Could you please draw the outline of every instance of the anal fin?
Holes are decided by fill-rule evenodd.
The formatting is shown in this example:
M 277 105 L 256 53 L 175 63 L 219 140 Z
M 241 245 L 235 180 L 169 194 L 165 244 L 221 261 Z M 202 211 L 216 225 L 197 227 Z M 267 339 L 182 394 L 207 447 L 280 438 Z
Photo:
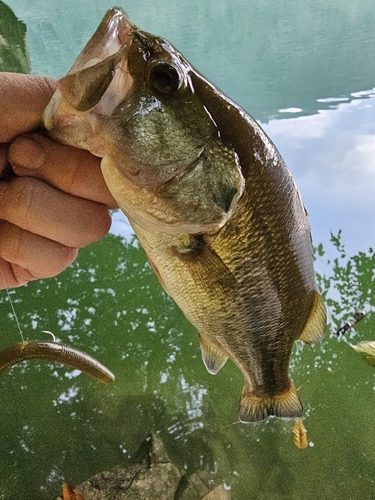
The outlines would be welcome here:
M 262 421 L 271 416 L 283 418 L 301 418 L 303 409 L 301 402 L 298 396 L 293 382 L 290 380 L 290 386 L 288 390 L 280 394 L 272 396 L 259 396 L 252 393 L 248 386 L 245 384 L 240 401 L 239 420 L 244 423 L 252 423 Z
M 325 333 L 325 329 L 326 325 L 327 317 L 326 309 L 322 299 L 319 293 L 315 291 L 313 303 L 309 317 L 301 334 L 299 340 L 312 345 L 316 343 L 322 339 Z
M 228 358 L 228 355 L 213 343 L 206 339 L 200 336 L 200 345 L 202 357 L 205 366 L 208 372 L 214 375 L 223 367 Z

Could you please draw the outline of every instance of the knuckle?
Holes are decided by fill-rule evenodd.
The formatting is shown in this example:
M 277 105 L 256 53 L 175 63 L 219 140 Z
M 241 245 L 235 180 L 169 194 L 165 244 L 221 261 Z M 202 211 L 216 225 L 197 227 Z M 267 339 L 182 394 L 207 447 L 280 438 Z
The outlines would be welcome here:
M 1 257 L 5 260 L 12 263 L 16 263 L 23 260 L 23 248 L 22 241 L 21 232 L 18 227 L 14 225 L 4 221 L 0 221 L 0 233 L 1 237 L 0 252 Z
M 17 270 L 16 282 L 21 283 L 21 281 L 25 282 L 25 276 L 27 277 L 26 281 L 33 279 L 49 278 L 57 275 L 67 268 L 76 258 L 79 251 L 75 248 L 66 246 L 43 237 L 33 234 L 5 221 L 0 221 L 0 258 L 11 264 L 13 271 Z
M 66 176 L 64 181 L 65 183 L 64 190 L 68 193 L 74 194 L 81 191 L 81 185 L 83 188 L 88 179 L 82 177 L 82 171 L 81 164 L 82 166 L 81 150 L 73 150 L 66 146 L 61 146 L 65 148 L 68 154 L 69 152 L 69 176 Z
M 90 243 L 97 241 L 105 236 L 108 232 L 111 226 L 111 217 L 109 212 L 107 208 L 103 205 L 95 204 L 97 205 L 90 218 L 91 222 L 87 227 L 87 241 L 84 246 Z
M 18 287 L 24 285 L 30 281 L 32 281 L 38 279 L 38 277 L 34 276 L 30 271 L 16 264 L 12 264 L 11 269 L 12 274 L 13 278 L 13 285 L 11 286 L 15 286 Z
M 100 215 L 97 220 L 98 222 L 96 226 L 96 230 L 98 238 L 96 239 L 99 239 L 105 236 L 108 232 L 111 226 L 111 218 L 110 214 L 108 210 L 105 206 L 101 206 L 99 211 Z
M 23 222 L 21 223 L 26 225 L 33 206 L 37 203 L 39 182 L 35 179 L 27 177 L 18 177 L 9 182 L 7 195 L 3 201 L 3 205 L 2 209 L 4 218 L 9 222 L 14 223 Z
M 41 90 L 51 97 L 56 90 L 56 80 L 50 77 L 43 76 L 39 81 L 39 83 Z
M 7 120 L 7 117 L 6 112 L 3 116 L 3 120 L 1 125 L 0 138 L 0 142 L 4 143 L 8 143 L 13 139 L 14 135 L 13 129 L 11 121 Z

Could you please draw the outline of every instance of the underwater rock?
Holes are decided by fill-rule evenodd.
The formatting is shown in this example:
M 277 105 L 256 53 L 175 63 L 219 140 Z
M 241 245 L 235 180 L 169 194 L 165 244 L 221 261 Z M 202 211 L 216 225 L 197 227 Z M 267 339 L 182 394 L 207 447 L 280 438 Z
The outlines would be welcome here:
M 118 465 L 109 471 L 100 472 L 76 487 L 75 491 L 79 492 L 85 500 L 131 500 L 230 500 L 230 493 L 221 485 L 211 490 L 208 484 L 208 473 L 200 471 L 188 476 L 171 462 L 167 454 L 162 440 L 153 435 L 144 441 L 134 458 L 138 462 L 126 469 Z M 57 500 L 64 500 L 60 496 Z

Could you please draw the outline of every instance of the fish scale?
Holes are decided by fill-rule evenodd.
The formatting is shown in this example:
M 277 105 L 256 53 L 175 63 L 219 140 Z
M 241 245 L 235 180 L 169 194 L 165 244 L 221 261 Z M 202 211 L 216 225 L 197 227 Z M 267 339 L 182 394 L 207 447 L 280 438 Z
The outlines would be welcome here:
M 302 199 L 290 173 L 273 143 L 253 118 L 198 73 L 168 41 L 141 30 L 130 21 L 121 9 L 110 10 L 66 76 L 57 83 L 58 89 L 44 113 L 44 122 L 51 136 L 61 142 L 86 149 L 101 157 L 102 172 L 109 189 L 128 218 L 160 282 L 198 331 L 204 365 L 214 375 L 230 357 L 243 373 L 244 383 L 240 402 L 239 417 L 242 422 L 255 422 L 271 416 L 293 418 L 302 416 L 302 406 L 288 372 L 292 345 L 298 339 L 313 344 L 323 336 L 326 322 L 326 311 L 315 282 L 310 229 Z

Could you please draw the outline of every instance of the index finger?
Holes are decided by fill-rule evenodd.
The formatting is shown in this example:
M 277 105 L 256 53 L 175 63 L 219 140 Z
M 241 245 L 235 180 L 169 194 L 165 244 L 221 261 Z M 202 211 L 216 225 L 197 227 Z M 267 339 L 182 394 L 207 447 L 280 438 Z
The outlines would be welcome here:
M 28 75 L 12 73 L 0 73 L 0 107 L 1 111 L 0 134 L 0 143 L 10 142 L 16 136 L 22 133 L 36 129 L 40 125 L 42 114 L 52 95 L 55 89 L 55 81 L 50 78 L 34 75 Z

